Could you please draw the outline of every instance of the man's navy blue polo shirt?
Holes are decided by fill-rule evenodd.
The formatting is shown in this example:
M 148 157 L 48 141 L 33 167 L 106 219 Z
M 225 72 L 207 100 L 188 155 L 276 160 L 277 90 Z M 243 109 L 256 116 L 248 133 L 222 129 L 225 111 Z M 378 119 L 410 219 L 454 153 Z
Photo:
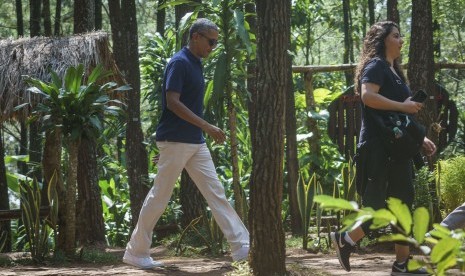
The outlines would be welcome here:
M 156 141 L 162 141 L 181 142 L 185 143 L 200 144 L 205 142 L 202 131 L 200 128 L 180 118 L 167 108 L 166 97 L 167 91 L 180 93 L 180 101 L 194 113 L 201 118 L 203 117 L 203 103 L 205 84 L 201 60 L 193 55 L 185 46 L 183 49 L 175 54 L 168 63 L 165 70 L 162 91 L 162 115 L 159 122 L 156 133 Z

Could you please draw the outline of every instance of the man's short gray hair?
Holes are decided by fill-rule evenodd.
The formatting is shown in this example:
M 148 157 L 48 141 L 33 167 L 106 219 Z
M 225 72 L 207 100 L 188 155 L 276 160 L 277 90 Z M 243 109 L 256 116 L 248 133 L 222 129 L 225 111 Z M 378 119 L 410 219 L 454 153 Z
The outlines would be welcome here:
M 196 19 L 190 28 L 189 33 L 189 38 L 192 38 L 193 34 L 197 32 L 198 33 L 202 33 L 207 32 L 210 30 L 214 30 L 218 32 L 219 30 L 217 25 L 208 19 L 204 18 L 200 18 Z

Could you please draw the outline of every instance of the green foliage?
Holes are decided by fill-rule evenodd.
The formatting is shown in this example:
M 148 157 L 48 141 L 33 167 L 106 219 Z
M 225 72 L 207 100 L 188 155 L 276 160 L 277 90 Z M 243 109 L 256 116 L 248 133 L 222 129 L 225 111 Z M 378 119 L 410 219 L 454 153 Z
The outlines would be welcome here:
M 50 209 L 49 214 L 45 220 L 40 219 L 40 212 L 42 200 L 41 197 L 41 192 L 39 187 L 37 181 L 33 181 L 29 182 L 23 181 L 20 182 L 21 194 L 21 204 L 22 218 L 26 235 L 27 242 L 32 258 L 35 263 L 42 263 L 48 253 L 50 248 L 49 239 L 49 229 L 56 229 L 56 226 L 58 214 L 58 207 L 55 177 L 52 177 L 48 187 L 49 205 Z
M 207 218 L 205 214 L 191 221 L 187 227 L 183 230 L 177 242 L 176 249 L 176 254 L 183 254 L 187 247 L 183 245 L 184 239 L 189 236 L 189 232 L 193 233 L 197 237 L 196 240 L 202 242 L 202 244 L 206 246 L 208 251 L 212 254 L 217 255 L 223 252 L 223 244 L 224 236 L 221 230 L 212 216 Z M 198 227 L 199 222 L 201 227 Z
M 352 211 L 353 213 L 344 219 L 345 229 L 350 229 L 358 225 L 360 221 L 364 221 L 372 219 L 374 223 L 369 227 L 372 229 L 378 229 L 390 225 L 398 230 L 399 233 L 381 236 L 377 241 L 384 242 L 407 242 L 421 250 L 426 255 L 430 255 L 422 259 L 409 261 L 409 269 L 413 269 L 424 267 L 431 273 L 435 275 L 445 275 L 446 271 L 455 266 L 458 262 L 463 263 L 463 258 L 465 254 L 464 250 L 461 246 L 465 239 L 465 234 L 463 230 L 451 231 L 444 227 L 438 224 L 433 225 L 434 229 L 427 235 L 430 216 L 428 211 L 425 207 L 420 207 L 415 210 L 412 216 L 407 206 L 398 199 L 390 198 L 387 201 L 387 208 L 375 211 L 369 208 L 359 209 L 356 203 L 347 201 L 342 199 L 335 199 L 329 196 L 323 195 L 317 195 L 314 200 L 321 205 L 322 208 L 328 210 L 343 210 Z M 425 244 L 426 241 L 428 245 L 435 245 L 432 249 Z M 465 269 L 462 265 L 461 270 Z
M 429 186 L 433 182 L 435 181 L 434 176 L 434 172 L 430 171 L 428 167 L 426 165 L 417 171 L 414 181 L 415 196 L 413 206 L 414 209 L 418 207 L 423 207 L 427 208 L 432 215 L 432 198 Z
M 110 91 L 123 91 L 131 89 L 125 86 L 116 88 L 117 84 L 113 82 L 108 82 L 104 84 L 100 84 L 101 81 L 111 75 L 111 71 L 106 71 L 101 64 L 97 65 L 92 71 L 86 81 L 84 79 L 84 66 L 80 64 L 76 67 L 69 67 L 62 80 L 55 71 L 50 71 L 52 82 L 44 82 L 25 75 L 25 81 L 31 86 L 27 91 L 43 96 L 43 102 L 36 107 L 34 113 L 42 119 L 42 125 L 45 130 L 57 128 L 61 128 L 64 137 L 73 141 L 81 139 L 82 135 L 92 139 L 97 139 L 103 131 L 104 123 L 111 124 L 107 117 L 116 118 L 122 114 L 121 108 L 117 106 L 122 104 L 119 100 L 111 100 L 107 93 Z M 17 109 L 24 107 L 26 105 L 20 105 Z
M 314 203 L 313 201 L 314 197 L 317 193 L 317 186 L 318 188 L 317 177 L 315 172 L 306 184 L 302 175 L 301 175 L 297 184 L 297 196 L 299 208 L 301 219 L 303 226 L 303 249 L 307 249 L 308 239 L 308 231 L 310 223 L 310 217 L 313 207 Z
M 451 159 L 439 161 L 437 167 L 437 174 L 438 186 L 440 190 L 439 194 L 442 202 L 445 208 L 446 212 L 450 212 L 465 201 L 465 166 L 462 164 L 465 164 L 465 156 L 458 156 Z

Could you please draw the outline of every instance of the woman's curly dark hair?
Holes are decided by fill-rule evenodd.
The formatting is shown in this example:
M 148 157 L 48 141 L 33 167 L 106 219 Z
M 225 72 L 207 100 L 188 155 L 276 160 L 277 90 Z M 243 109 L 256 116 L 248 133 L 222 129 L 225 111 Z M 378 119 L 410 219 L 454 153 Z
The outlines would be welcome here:
M 395 22 L 389 21 L 381 21 L 383 22 L 378 22 L 371 26 L 370 30 L 369 30 L 364 39 L 362 51 L 360 57 L 359 62 L 355 70 L 354 85 L 354 91 L 356 94 L 360 94 L 360 79 L 363 71 L 367 63 L 372 59 L 376 57 L 386 61 L 385 52 L 385 39 L 392 31 L 394 27 L 400 30 L 398 26 Z M 406 78 L 400 65 L 399 58 L 396 58 L 393 65 L 394 69 L 404 82 L 406 82 Z

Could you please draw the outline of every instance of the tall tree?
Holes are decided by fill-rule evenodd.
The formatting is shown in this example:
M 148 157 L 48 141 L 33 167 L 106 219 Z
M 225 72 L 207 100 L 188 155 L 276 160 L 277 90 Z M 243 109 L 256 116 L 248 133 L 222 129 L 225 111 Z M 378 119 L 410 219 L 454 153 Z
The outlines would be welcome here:
M 105 243 L 105 230 L 103 216 L 103 209 L 101 199 L 101 193 L 99 185 L 98 165 L 97 160 L 98 156 L 97 143 L 95 138 L 89 137 L 83 134 L 79 146 L 77 176 L 78 174 L 77 182 L 78 198 L 76 204 L 77 208 L 76 217 L 80 223 L 76 226 L 78 231 L 76 239 L 81 245 Z M 79 33 L 92 32 L 95 28 L 96 0 L 80 0 L 75 2 L 74 17 L 74 32 Z
M 132 221 L 132 225 L 135 226 L 139 213 L 145 197 L 148 192 L 150 183 L 148 183 L 148 160 L 146 148 L 143 142 L 144 138 L 141 126 L 140 113 L 140 73 L 138 56 L 138 40 L 136 10 L 135 0 L 109 0 L 110 21 L 113 39 L 113 50 L 116 63 L 124 77 L 133 89 L 127 95 L 126 103 L 127 107 L 126 144 L 126 155 L 128 178 L 130 193 Z
M 396 0 L 388 0 L 387 3 L 387 20 L 389 20 L 397 23 L 398 25 L 400 21 L 400 20 L 398 8 L 398 1 Z
M 22 37 L 24 34 L 24 28 L 23 17 L 22 4 L 22 0 L 16 0 L 15 3 L 16 4 L 15 7 L 17 23 L 16 25 L 17 27 L 17 31 L 18 37 Z
M 30 36 L 32 37 L 39 36 L 40 34 L 41 26 L 40 28 L 41 18 L 41 6 L 42 0 L 29 0 L 30 4 Z
M 74 34 L 83 33 L 91 31 L 95 28 L 95 0 L 74 0 Z
M 42 12 L 42 16 L 44 25 L 44 36 L 46 36 L 48 37 L 52 35 L 52 26 L 51 22 L 50 5 L 50 0 L 43 0 Z
M 61 20 L 62 0 L 57 0 L 56 3 L 55 12 L 54 29 L 54 35 L 56 36 L 60 36 Z
M 257 18 L 257 90 L 254 117 L 256 129 L 255 134 L 252 138 L 252 156 L 253 160 L 252 181 L 250 189 L 251 207 L 250 213 L 251 245 L 251 265 L 254 275 L 286 275 L 284 234 L 281 215 L 282 190 L 283 176 L 285 99 L 290 81 L 288 71 L 291 64 L 288 52 L 289 48 L 291 0 L 270 1 L 266 0 L 256 0 Z
M 165 22 L 166 14 L 166 10 L 165 8 L 161 9 L 159 8 L 166 3 L 166 0 L 158 0 L 157 18 L 156 21 L 157 22 L 156 27 L 158 33 L 160 33 L 160 35 L 164 37 Z
M 344 64 L 354 63 L 353 45 L 352 32 L 352 22 L 351 15 L 350 0 L 343 0 L 343 14 L 344 22 L 343 26 L 344 30 L 344 49 L 343 60 Z M 353 83 L 353 71 L 345 71 L 346 81 L 346 85 L 349 86 Z
M 96 30 L 101 30 L 102 28 L 102 15 L 103 5 L 102 0 L 95 0 L 95 15 L 94 13 L 95 22 L 94 26 Z
M 374 0 L 368 0 L 368 6 L 369 20 L 369 24 L 370 26 L 374 24 L 375 22 L 375 5 Z M 388 1 L 389 3 L 389 0 Z
M 412 17 L 411 38 L 409 52 L 408 77 L 412 91 L 416 91 L 423 88 L 431 96 L 436 97 L 438 92 L 435 88 L 434 79 L 435 75 L 434 66 L 433 24 L 432 13 L 432 7 L 431 0 L 412 0 Z M 427 135 L 433 142 L 438 143 L 438 133 L 433 131 L 438 128 L 433 127 L 438 116 L 437 105 L 437 101 L 427 100 L 418 115 L 419 120 L 427 127 Z M 437 222 L 441 221 L 441 216 L 439 211 L 438 202 L 433 202 L 433 221 Z M 430 190 L 435 193 L 436 189 L 434 181 Z M 430 161 L 430 165 L 434 163 L 434 158 Z

